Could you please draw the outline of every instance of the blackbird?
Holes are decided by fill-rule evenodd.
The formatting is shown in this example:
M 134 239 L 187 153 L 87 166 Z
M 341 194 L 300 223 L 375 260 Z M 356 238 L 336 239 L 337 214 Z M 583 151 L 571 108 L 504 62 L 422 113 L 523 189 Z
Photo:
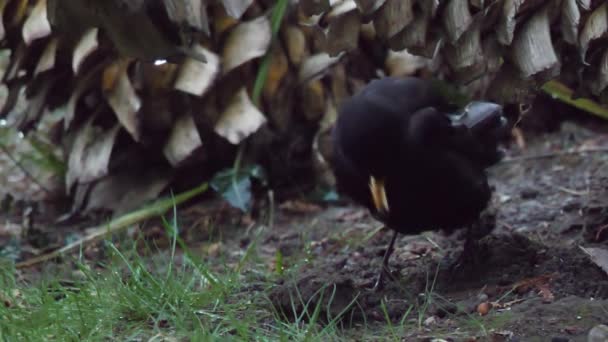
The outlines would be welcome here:
M 378 289 L 382 286 L 384 274 L 388 272 L 388 261 L 399 233 L 414 234 L 429 230 L 442 230 L 448 233 L 460 228 L 469 227 L 477 221 L 481 213 L 487 207 L 492 192 L 487 180 L 486 169 L 499 161 L 504 154 L 498 146 L 500 140 L 505 134 L 507 121 L 503 115 L 501 105 L 489 102 L 472 102 L 462 109 L 452 105 L 436 81 L 410 77 L 404 78 L 386 77 L 372 81 L 359 92 L 343 102 L 339 109 L 339 115 L 331 134 L 333 153 L 331 164 L 336 180 L 337 191 L 369 209 L 373 216 L 394 232 L 383 259 L 381 272 L 374 288 Z M 465 252 L 471 241 L 467 233 Z

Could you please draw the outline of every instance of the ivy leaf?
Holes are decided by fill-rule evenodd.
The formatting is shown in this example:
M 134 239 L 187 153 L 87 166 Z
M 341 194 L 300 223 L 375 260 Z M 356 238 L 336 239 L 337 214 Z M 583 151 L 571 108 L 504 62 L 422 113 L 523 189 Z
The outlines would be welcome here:
M 258 164 L 237 169 L 233 168 L 226 169 L 219 172 L 213 177 L 210 184 L 213 189 L 220 194 L 228 202 L 234 207 L 239 208 L 242 212 L 247 212 L 251 209 L 252 203 L 252 195 L 251 191 L 252 179 L 260 180 L 265 186 L 266 182 L 266 178 L 262 168 Z

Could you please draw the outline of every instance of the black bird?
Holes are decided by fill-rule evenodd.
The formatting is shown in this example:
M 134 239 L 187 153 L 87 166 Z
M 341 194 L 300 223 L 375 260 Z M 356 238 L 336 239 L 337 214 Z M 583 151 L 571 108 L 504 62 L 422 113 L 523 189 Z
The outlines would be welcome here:
M 410 77 L 404 79 L 385 77 L 371 82 L 341 105 L 338 118 L 332 132 L 333 157 L 331 163 L 335 175 L 337 190 L 370 210 L 373 216 L 395 232 L 385 253 L 380 274 L 374 288 L 381 288 L 384 274 L 388 272 L 388 262 L 398 233 L 415 234 L 428 230 L 442 230 L 449 232 L 459 228 L 469 227 L 478 220 L 481 212 L 487 207 L 491 194 L 485 169 L 499 161 L 504 153 L 498 148 L 499 139 L 506 133 L 506 122 L 500 105 L 488 102 L 472 102 L 463 109 L 451 105 L 438 82 Z M 468 233 L 465 251 L 471 241 Z

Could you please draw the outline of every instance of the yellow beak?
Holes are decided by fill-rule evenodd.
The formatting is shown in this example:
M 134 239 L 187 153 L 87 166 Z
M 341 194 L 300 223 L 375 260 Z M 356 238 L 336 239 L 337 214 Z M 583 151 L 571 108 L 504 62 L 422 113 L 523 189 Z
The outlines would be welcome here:
M 384 184 L 384 180 L 377 180 L 374 176 L 370 176 L 370 181 L 369 185 L 372 198 L 375 207 L 377 211 L 385 214 L 389 212 L 389 206 L 386 193 Z

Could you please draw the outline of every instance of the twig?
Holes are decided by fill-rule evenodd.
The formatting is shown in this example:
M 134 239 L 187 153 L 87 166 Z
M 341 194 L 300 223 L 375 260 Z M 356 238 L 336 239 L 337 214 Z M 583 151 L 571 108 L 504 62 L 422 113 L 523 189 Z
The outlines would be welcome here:
M 588 153 L 608 152 L 608 147 L 599 147 L 597 148 L 591 148 L 579 150 L 569 150 L 552 152 L 535 155 L 524 156 L 508 158 L 503 160 L 498 164 L 517 162 L 532 160 L 551 158 L 562 156 L 571 155 L 576 155 Z
M 77 249 L 82 245 L 94 242 L 110 234 L 121 230 L 127 228 L 136 223 L 149 218 L 161 215 L 176 205 L 180 204 L 206 191 L 208 187 L 208 183 L 203 183 L 202 185 L 182 193 L 174 197 L 162 199 L 143 208 L 124 215 L 112 220 L 106 224 L 97 226 L 92 228 L 93 232 L 81 239 L 52 252 L 35 257 L 16 264 L 16 269 L 26 268 L 61 256 Z

